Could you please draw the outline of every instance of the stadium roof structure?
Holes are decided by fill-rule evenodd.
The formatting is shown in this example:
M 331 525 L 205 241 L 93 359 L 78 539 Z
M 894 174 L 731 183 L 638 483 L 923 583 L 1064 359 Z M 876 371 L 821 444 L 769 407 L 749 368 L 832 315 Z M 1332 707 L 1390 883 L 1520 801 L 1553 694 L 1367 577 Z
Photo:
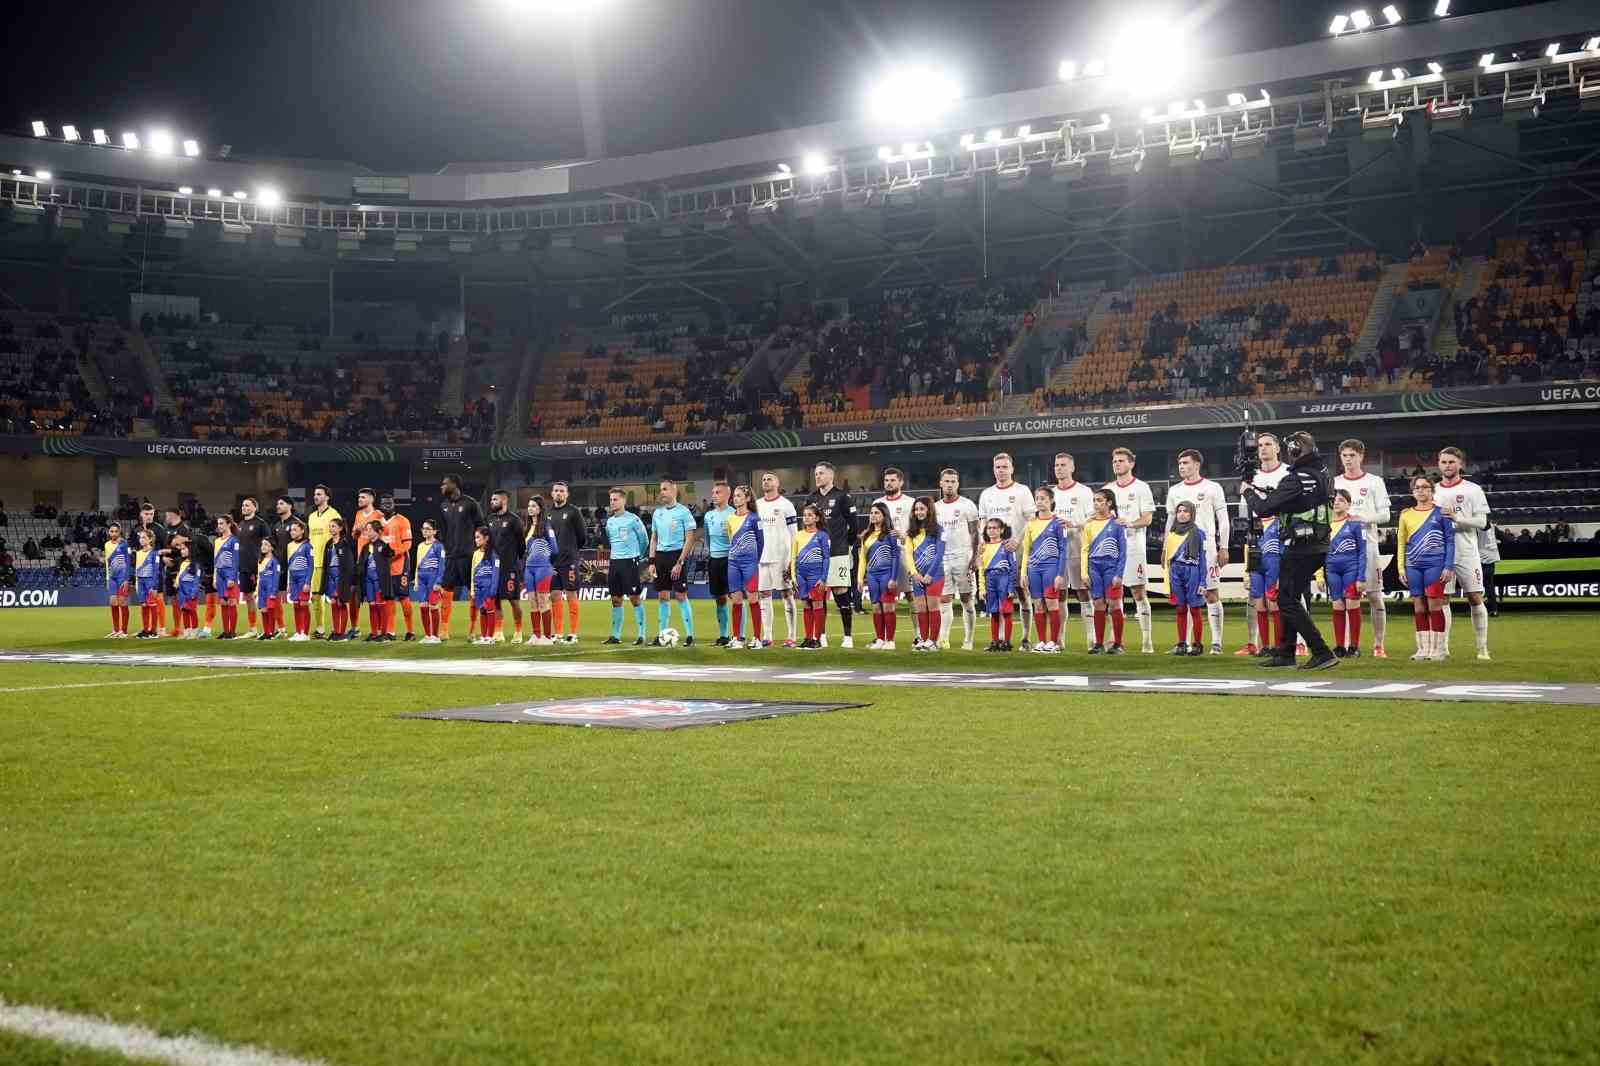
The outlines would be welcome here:
M 1600 216 L 1600 194 L 1587 188 L 1600 140 L 1600 60 L 1600 9 L 1590 0 L 1553 0 L 1534 6 L 1403 24 L 1249 54 L 1191 61 L 1158 101 L 1118 77 L 1085 77 L 1022 91 L 952 102 L 935 122 L 853 119 L 626 157 L 571 161 L 450 164 L 434 173 L 382 174 L 348 163 L 192 157 L 40 137 L 0 136 L 0 199 L 14 228 L 73 230 L 78 263 L 104 228 L 116 242 L 155 231 L 189 258 L 265 248 L 311 274 L 335 261 L 452 264 L 484 284 L 605 285 L 585 307 L 641 307 L 672 298 L 743 299 L 736 285 L 769 278 L 846 292 L 875 285 L 1060 269 L 1085 276 L 1128 268 L 1146 274 L 1186 268 L 1189 247 L 1204 249 L 1209 261 L 1338 252 L 1413 236 L 1426 194 L 1453 202 L 1474 189 L 1481 234 L 1516 206 L 1519 226 Z M 1194 176 L 1226 174 L 1239 181 L 1195 183 Z

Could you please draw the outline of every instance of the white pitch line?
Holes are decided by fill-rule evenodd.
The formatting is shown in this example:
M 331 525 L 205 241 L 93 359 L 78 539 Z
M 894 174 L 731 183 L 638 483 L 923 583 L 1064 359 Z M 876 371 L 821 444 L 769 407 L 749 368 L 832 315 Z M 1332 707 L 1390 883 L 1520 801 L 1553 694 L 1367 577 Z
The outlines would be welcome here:
M 38 1007 L 10 1004 L 0 998 L 0 1029 L 48 1042 L 111 1052 L 133 1059 L 171 1064 L 175 1066 L 324 1066 L 315 1060 L 298 1059 L 255 1047 L 223 1044 L 198 1034 L 167 1038 L 141 1026 L 118 1024 L 99 1018 Z
M 0 688 L 0 693 L 26 693 L 59 690 L 141 685 L 163 685 L 182 682 L 215 680 L 224 678 L 255 677 L 263 676 L 259 671 L 240 672 L 190 676 L 174 678 L 144 679 L 83 683 L 72 683 Z

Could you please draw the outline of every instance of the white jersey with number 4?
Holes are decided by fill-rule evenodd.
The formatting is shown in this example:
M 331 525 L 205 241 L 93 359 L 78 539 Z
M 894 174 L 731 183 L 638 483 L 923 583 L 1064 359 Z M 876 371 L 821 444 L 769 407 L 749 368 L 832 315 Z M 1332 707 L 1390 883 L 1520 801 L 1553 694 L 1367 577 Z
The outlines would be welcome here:
M 972 557 L 973 526 L 979 521 L 978 508 L 971 500 L 959 495 L 954 501 L 947 501 L 941 498 L 935 501 L 935 518 L 940 528 L 947 563 L 953 559 L 968 562 Z
M 983 529 L 991 518 L 998 518 L 1010 528 L 1010 537 L 1019 541 L 1028 522 L 1034 515 L 1033 495 L 1027 486 L 1014 482 L 1009 487 L 990 486 L 982 491 L 978 504 L 980 523 L 980 539 L 987 539 Z
M 881 496 L 873 501 L 873 506 L 883 504 L 889 512 L 893 527 L 898 537 L 904 538 L 907 534 L 914 499 L 909 495 L 902 493 L 896 497 Z
M 1490 509 L 1486 496 L 1481 487 L 1469 480 L 1461 479 L 1453 483 L 1439 482 L 1434 489 L 1435 504 L 1453 521 L 1455 530 L 1455 564 L 1458 570 L 1468 566 L 1481 567 L 1478 538 L 1478 532 L 1487 526 Z

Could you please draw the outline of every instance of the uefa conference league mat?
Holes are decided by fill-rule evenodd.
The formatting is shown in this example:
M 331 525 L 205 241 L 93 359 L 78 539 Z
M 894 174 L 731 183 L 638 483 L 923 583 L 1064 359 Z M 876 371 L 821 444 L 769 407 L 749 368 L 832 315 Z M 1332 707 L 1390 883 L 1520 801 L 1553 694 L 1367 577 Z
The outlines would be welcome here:
M 1302 670 L 1255 671 L 1256 676 L 1229 677 L 1090 675 L 1047 668 L 1002 672 L 931 669 L 804 668 L 803 664 L 715 665 L 610 661 L 593 658 L 378 659 L 365 657 L 180 654 L 134 654 L 0 651 L 0 663 L 33 663 L 137 667 L 320 671 L 449 677 L 649 681 L 688 684 L 723 681 L 757 684 L 810 684 L 833 687 L 833 696 L 850 686 L 881 685 L 983 690 L 1081 692 L 1140 692 L 1268 697 L 1289 696 L 1343 699 L 1375 697 L 1412 700 L 1600 705 L 1600 684 L 1340 678 L 1337 670 L 1309 675 Z

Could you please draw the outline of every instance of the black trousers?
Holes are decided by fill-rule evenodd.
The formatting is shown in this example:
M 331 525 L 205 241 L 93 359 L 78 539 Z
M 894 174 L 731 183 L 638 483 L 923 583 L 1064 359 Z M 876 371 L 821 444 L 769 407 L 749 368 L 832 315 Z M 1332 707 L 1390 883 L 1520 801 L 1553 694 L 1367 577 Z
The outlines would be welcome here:
M 1485 604 L 1491 613 L 1497 612 L 1499 604 L 1497 589 L 1495 579 L 1495 563 L 1484 562 L 1482 566 L 1482 570 L 1484 586 Z
M 1306 554 L 1291 551 L 1282 553 L 1280 565 L 1278 602 L 1282 620 L 1282 642 L 1277 650 L 1279 657 L 1293 658 L 1297 633 L 1314 655 L 1330 653 L 1329 647 L 1311 619 L 1305 605 L 1307 594 L 1315 573 L 1322 563 L 1323 553 Z

